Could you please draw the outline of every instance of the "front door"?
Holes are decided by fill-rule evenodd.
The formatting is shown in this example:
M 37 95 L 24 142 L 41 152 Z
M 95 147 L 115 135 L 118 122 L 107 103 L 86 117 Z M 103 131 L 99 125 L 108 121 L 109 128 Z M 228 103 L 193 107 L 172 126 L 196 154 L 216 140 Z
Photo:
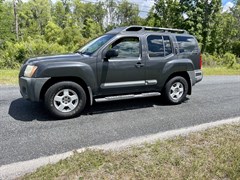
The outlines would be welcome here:
M 100 88 L 99 90 L 102 95 L 117 94 L 121 94 L 137 92 L 142 91 L 145 86 L 145 61 L 142 57 L 141 51 L 142 47 L 140 38 L 136 36 L 131 36 L 129 37 L 120 37 L 113 41 L 110 45 L 106 47 L 103 53 L 101 61 L 99 61 L 97 66 L 98 70 L 98 80 Z M 109 59 L 105 59 L 105 54 L 109 49 L 113 49 L 118 51 L 118 56 Z

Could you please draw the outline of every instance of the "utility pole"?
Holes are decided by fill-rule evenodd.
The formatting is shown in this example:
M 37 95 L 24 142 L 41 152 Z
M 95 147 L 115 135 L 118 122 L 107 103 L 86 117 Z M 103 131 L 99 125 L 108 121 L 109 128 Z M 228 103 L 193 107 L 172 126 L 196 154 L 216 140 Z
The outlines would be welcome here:
M 19 30 L 18 17 L 17 6 L 17 2 L 16 1 L 18 0 L 13 0 L 14 13 L 15 25 L 15 29 L 16 39 L 18 42 L 19 38 Z

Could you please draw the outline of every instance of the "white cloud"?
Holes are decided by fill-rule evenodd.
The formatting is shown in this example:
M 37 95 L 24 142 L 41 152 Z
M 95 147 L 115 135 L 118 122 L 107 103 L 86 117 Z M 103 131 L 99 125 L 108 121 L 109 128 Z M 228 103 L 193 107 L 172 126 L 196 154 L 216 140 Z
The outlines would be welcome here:
M 227 2 L 223 7 L 223 12 L 229 12 L 230 11 L 230 7 L 231 8 L 235 5 L 231 2 Z

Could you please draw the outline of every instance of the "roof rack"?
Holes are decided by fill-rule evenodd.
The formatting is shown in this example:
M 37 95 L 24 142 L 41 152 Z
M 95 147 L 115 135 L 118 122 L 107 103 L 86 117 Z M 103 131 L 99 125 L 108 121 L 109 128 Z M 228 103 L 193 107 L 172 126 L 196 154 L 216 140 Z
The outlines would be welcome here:
M 188 31 L 187 31 L 183 29 L 178 29 L 168 28 L 154 27 L 144 27 L 144 30 L 149 31 L 159 31 L 163 32 L 178 33 L 183 33 L 188 34 Z
M 188 31 L 181 29 L 166 28 L 156 27 L 140 26 L 127 26 L 129 27 L 125 27 L 122 31 L 153 31 L 164 32 L 175 33 L 179 33 L 188 34 Z

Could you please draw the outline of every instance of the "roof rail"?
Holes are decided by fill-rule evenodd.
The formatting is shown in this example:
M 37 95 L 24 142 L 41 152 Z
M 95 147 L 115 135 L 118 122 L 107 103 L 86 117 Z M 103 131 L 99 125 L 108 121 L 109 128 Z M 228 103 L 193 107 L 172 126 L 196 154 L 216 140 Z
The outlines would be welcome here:
M 164 32 L 177 33 L 184 33 L 188 34 L 188 31 L 187 31 L 183 29 L 178 29 L 168 28 L 154 27 L 144 27 L 144 30 L 149 31 L 160 31 Z
M 188 31 L 181 29 L 166 28 L 156 27 L 140 26 L 127 26 L 129 27 L 125 27 L 122 31 L 157 31 L 164 32 L 175 33 L 179 33 L 188 34 Z

